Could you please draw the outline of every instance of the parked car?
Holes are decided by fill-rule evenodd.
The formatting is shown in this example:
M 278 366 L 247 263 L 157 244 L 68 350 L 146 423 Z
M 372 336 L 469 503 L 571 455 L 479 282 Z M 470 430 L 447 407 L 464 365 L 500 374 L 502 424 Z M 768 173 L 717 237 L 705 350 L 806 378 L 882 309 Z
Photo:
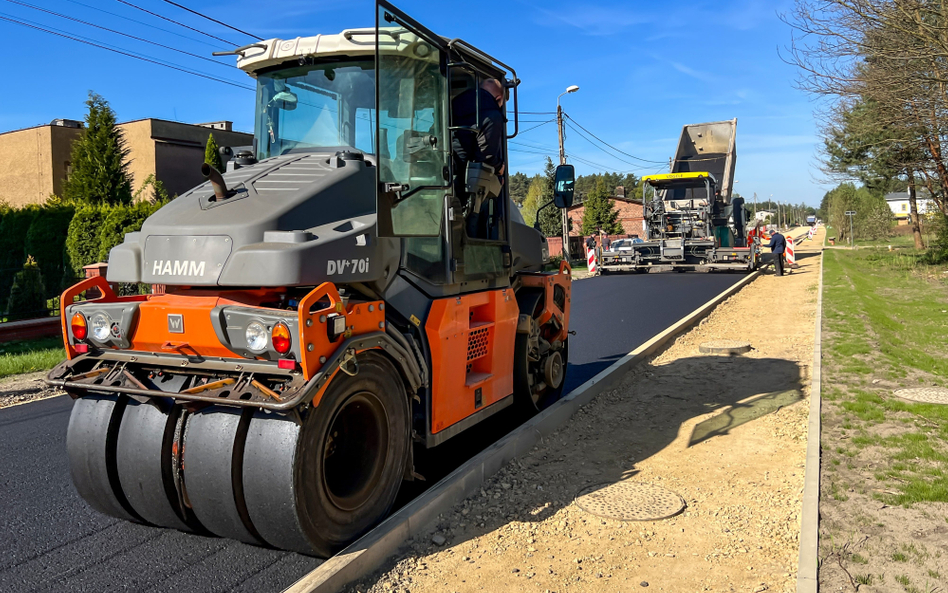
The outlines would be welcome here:
M 637 237 L 633 238 L 616 239 L 612 242 L 609 251 L 611 252 L 632 251 L 632 245 L 636 243 L 643 243 L 642 239 Z

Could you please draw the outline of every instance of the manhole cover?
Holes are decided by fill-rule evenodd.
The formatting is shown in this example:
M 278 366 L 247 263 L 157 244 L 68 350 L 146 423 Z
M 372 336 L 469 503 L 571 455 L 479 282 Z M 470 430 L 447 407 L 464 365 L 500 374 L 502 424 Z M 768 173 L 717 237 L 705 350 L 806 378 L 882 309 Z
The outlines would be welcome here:
M 625 480 L 617 483 L 596 485 L 582 490 L 576 500 L 577 506 L 593 515 L 623 521 L 644 521 L 664 519 L 676 515 L 684 509 L 685 503 L 678 494 L 651 484 Z
M 939 404 L 948 404 L 948 389 L 935 387 L 926 387 L 922 388 L 913 388 L 896 390 L 894 393 L 897 397 L 917 402 Z
M 699 353 L 712 354 L 742 354 L 750 351 L 752 347 L 750 343 L 732 340 L 715 340 L 700 344 L 699 349 Z

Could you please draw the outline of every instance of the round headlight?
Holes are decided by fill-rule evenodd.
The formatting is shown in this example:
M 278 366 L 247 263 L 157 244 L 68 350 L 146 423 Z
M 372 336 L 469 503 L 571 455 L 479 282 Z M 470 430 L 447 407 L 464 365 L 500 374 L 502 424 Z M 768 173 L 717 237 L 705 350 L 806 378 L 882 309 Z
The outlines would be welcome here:
M 91 317 L 90 322 L 92 338 L 99 342 L 104 342 L 110 339 L 111 323 L 110 319 L 105 313 L 99 312 Z
M 247 346 L 251 351 L 260 352 L 265 351 L 270 337 L 269 333 L 264 325 L 258 321 L 253 321 L 247 326 L 245 335 Z

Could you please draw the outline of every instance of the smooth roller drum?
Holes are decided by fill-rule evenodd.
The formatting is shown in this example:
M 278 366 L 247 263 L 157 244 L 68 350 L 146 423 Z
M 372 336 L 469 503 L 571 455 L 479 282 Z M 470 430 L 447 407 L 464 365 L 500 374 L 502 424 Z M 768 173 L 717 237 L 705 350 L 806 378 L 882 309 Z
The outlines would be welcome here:
M 255 544 L 261 544 L 246 514 L 241 483 L 241 471 L 245 433 L 250 411 L 244 411 L 216 406 L 205 409 L 190 416 L 185 429 L 183 459 L 183 479 L 186 492 L 194 513 L 201 525 L 216 535 Z
M 189 531 L 193 530 L 182 518 L 178 495 L 175 489 L 171 464 L 171 456 L 178 410 L 172 408 L 173 414 L 165 413 L 152 403 L 140 403 L 131 399 L 125 409 L 118 433 L 116 457 L 119 481 L 126 498 L 133 509 L 147 522 L 157 526 Z
M 116 444 L 119 427 L 127 399 L 114 396 L 88 396 L 75 400 L 68 425 L 66 442 L 72 480 L 79 494 L 91 507 L 102 513 L 115 517 L 138 522 L 142 521 L 134 512 L 126 499 L 119 483 L 116 465 Z

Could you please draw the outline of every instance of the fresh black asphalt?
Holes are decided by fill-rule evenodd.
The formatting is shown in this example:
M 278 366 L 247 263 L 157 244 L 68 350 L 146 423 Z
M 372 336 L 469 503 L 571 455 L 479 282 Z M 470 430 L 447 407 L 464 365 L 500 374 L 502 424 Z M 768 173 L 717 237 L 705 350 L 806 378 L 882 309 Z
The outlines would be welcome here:
M 72 401 L 64 396 L 0 410 L 0 580 L 0 592 L 48 591 L 53 592 L 161 591 L 190 592 L 240 591 L 279 592 L 319 564 L 320 560 L 216 538 L 192 535 L 119 521 L 94 512 L 78 497 L 70 481 L 65 449 L 65 435 Z M 575 282 L 572 295 L 571 326 L 577 333 L 571 339 L 566 391 L 571 390 L 744 277 L 739 274 L 660 274 L 607 276 Z M 419 461 L 419 469 L 428 482 L 411 484 L 400 497 L 401 503 L 431 484 L 515 425 L 512 415 L 500 415 L 443 445 L 438 455 Z

